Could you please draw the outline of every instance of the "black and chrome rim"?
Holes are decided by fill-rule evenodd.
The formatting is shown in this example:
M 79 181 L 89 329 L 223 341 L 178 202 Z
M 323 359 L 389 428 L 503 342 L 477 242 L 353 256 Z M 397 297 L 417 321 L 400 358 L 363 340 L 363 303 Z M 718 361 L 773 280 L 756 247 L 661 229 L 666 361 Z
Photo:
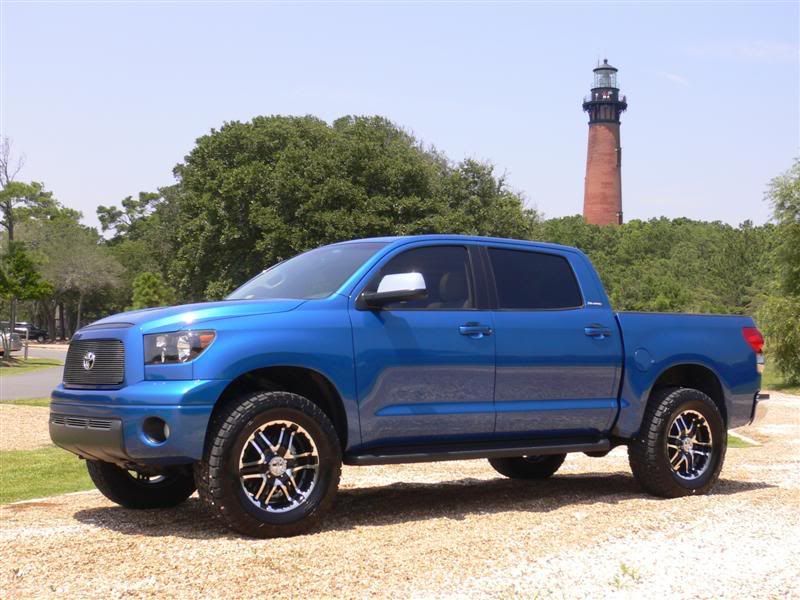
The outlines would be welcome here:
M 166 480 L 166 476 L 162 475 L 152 475 L 132 470 L 128 470 L 127 473 L 132 478 L 138 483 L 142 485 L 152 485 L 160 483 Z
M 673 473 L 681 479 L 689 481 L 694 480 L 702 476 L 709 468 L 714 450 L 712 432 L 707 420 L 702 414 L 694 410 L 686 410 L 679 413 L 673 420 L 668 431 L 667 446 L 667 453 Z
M 283 420 L 275 420 L 262 425 L 251 434 L 243 446 L 239 461 L 239 474 L 242 488 L 250 502 L 259 508 L 271 513 L 280 513 L 292 510 L 303 504 L 310 496 L 317 482 L 319 474 L 319 456 L 316 445 L 306 430 L 296 423 Z
M 532 455 L 528 456 L 524 456 L 522 457 L 526 462 L 535 464 L 545 462 L 549 457 L 549 455 Z

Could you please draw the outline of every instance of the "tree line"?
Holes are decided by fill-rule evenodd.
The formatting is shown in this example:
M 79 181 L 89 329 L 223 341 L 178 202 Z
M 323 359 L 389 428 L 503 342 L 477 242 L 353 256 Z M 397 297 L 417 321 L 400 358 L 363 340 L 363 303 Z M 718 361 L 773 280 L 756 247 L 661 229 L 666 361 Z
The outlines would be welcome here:
M 69 337 L 77 327 L 102 316 L 127 309 L 221 298 L 269 265 L 318 245 L 360 237 L 443 232 L 543 240 L 576 246 L 586 252 L 597 267 L 616 309 L 755 314 L 768 335 L 768 344 L 786 377 L 800 380 L 800 162 L 774 179 L 766 193 L 774 211 L 773 223 L 757 226 L 747 222 L 735 227 L 723 223 L 659 218 L 611 227 L 588 226 L 580 216 L 546 219 L 529 207 L 490 164 L 470 159 L 454 162 L 434 148 L 425 146 L 407 132 L 383 117 L 343 117 L 330 124 L 313 117 L 268 116 L 244 122 L 230 122 L 199 138 L 190 153 L 174 168 L 175 184 L 96 209 L 101 231 L 82 225 L 80 213 L 62 206 L 42 184 L 16 182 L 18 170 L 11 167 L 10 146 L 4 141 L 0 170 L 3 249 L 0 285 L 6 315 L 19 306 L 18 314 L 46 326 L 54 336 Z

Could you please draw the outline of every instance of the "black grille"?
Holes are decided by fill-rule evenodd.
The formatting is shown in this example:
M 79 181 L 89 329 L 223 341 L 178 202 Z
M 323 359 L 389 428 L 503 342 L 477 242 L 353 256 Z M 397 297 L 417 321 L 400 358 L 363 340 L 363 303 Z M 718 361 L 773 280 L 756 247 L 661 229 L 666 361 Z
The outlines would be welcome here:
M 112 426 L 112 419 L 90 418 L 75 416 L 56 414 L 52 414 L 50 419 L 52 423 L 59 425 L 76 428 L 94 429 L 103 430 L 110 430 Z
M 122 384 L 124 377 L 124 347 L 122 341 L 107 339 L 92 339 L 90 340 L 75 340 L 70 344 L 65 363 L 63 379 L 65 386 L 84 386 L 117 385 Z M 94 361 L 89 360 L 89 353 L 94 354 Z M 85 369 L 85 361 L 87 367 L 91 363 L 91 369 Z

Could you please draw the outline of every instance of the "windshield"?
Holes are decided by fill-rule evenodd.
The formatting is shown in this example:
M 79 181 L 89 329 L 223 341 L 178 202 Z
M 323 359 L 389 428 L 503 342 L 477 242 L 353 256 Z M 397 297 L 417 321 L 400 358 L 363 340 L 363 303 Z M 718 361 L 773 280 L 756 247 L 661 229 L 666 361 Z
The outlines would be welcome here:
M 229 300 L 274 299 L 280 298 L 303 299 L 324 298 L 332 294 L 370 257 L 386 244 L 378 242 L 362 242 L 327 246 L 309 251 L 277 264 L 249 281 L 233 292 L 225 299 Z

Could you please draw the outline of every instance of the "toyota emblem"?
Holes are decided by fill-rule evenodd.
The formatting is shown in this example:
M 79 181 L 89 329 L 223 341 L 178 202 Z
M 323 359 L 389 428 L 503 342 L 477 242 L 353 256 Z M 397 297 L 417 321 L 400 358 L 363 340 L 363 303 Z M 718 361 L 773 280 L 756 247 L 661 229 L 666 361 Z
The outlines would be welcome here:
M 89 351 L 84 354 L 83 359 L 83 366 L 84 370 L 89 371 L 93 368 L 95 362 L 95 358 L 96 358 L 94 353 Z

